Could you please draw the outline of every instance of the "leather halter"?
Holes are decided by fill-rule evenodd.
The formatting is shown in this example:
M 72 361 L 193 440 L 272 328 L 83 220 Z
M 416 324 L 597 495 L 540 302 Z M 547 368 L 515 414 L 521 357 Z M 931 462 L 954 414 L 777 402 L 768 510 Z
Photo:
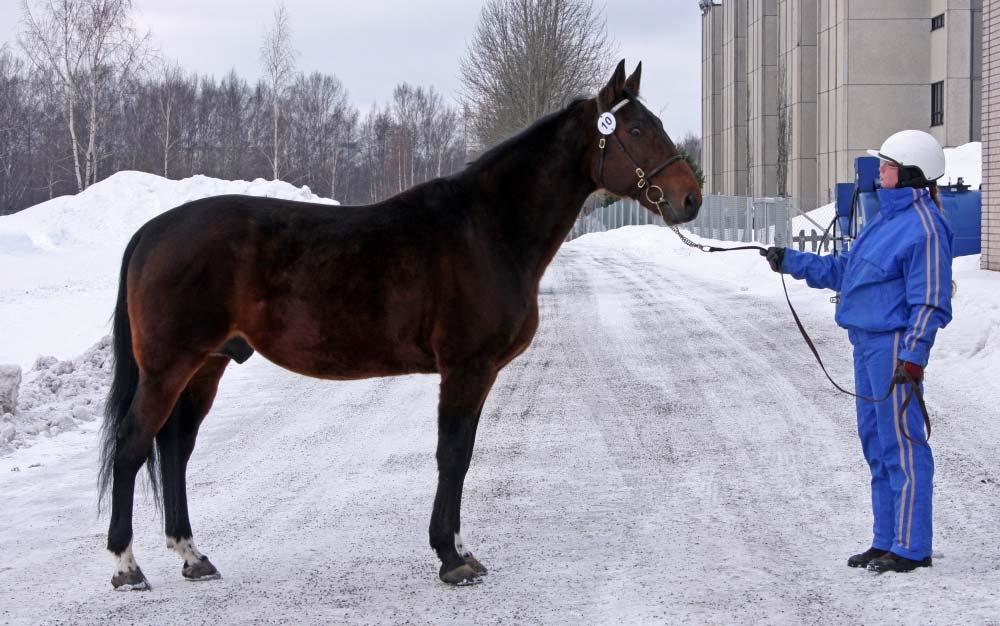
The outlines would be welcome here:
M 659 205 L 665 202 L 672 216 L 676 218 L 671 205 L 666 199 L 662 188 L 647 181 L 673 164 L 683 159 L 683 155 L 679 153 L 669 158 L 653 169 L 647 174 L 636 162 L 618 137 L 615 130 L 610 135 L 615 141 L 626 157 L 633 165 L 637 180 L 635 184 L 638 190 L 645 190 L 646 200 L 655 206 L 666 222 Z M 603 168 L 605 156 L 606 136 L 601 136 L 598 143 L 599 151 L 598 182 L 604 187 L 603 174 Z M 613 115 L 631 101 L 628 97 L 613 106 L 609 112 Z M 600 103 L 600 96 L 596 99 L 599 116 L 603 114 Z M 659 196 L 654 200 L 650 193 L 654 188 Z

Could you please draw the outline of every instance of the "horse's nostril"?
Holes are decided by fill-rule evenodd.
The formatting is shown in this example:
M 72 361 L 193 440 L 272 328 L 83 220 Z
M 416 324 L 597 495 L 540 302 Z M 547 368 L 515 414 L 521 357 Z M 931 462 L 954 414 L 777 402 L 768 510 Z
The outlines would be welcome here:
M 684 205 L 686 210 L 693 211 L 697 210 L 700 206 L 700 201 L 698 197 L 693 192 L 689 192 L 685 197 Z

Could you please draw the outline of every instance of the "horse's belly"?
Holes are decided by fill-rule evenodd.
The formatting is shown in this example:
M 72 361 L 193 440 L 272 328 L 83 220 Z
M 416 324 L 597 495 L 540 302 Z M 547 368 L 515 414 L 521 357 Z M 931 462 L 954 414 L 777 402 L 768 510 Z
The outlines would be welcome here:
M 390 308 L 397 314 L 391 315 L 377 307 L 364 308 L 361 299 L 343 299 L 339 302 L 310 298 L 282 298 L 261 303 L 255 315 L 245 317 L 237 323 L 251 345 L 266 358 L 288 369 L 310 376 L 333 379 L 355 379 L 416 373 L 436 372 L 434 355 L 421 342 L 420 316 L 413 314 L 412 309 Z
M 359 330 L 341 332 L 320 336 L 297 333 L 291 330 L 260 338 L 248 337 L 251 345 L 267 359 L 287 369 L 306 375 L 329 379 L 357 379 L 418 373 L 432 373 L 437 371 L 434 356 L 420 348 L 413 338 L 388 339 L 384 333 Z

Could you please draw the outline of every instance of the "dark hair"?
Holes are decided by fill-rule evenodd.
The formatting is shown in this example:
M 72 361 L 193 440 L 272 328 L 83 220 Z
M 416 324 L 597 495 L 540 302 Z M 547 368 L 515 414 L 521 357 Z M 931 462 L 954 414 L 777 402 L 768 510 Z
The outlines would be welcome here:
M 922 188 L 928 187 L 932 181 L 928 181 L 919 167 L 899 164 L 898 166 L 899 178 L 897 187 L 901 188 L 905 187 Z
M 897 183 L 897 188 L 924 188 L 928 189 L 930 195 L 940 211 L 943 208 L 940 200 L 936 181 L 928 181 L 918 166 L 909 166 L 898 164 L 899 179 Z
M 931 198 L 937 206 L 939 210 L 943 210 L 942 203 L 939 197 L 939 193 L 937 184 L 933 181 L 931 181 L 928 186 L 929 193 Z

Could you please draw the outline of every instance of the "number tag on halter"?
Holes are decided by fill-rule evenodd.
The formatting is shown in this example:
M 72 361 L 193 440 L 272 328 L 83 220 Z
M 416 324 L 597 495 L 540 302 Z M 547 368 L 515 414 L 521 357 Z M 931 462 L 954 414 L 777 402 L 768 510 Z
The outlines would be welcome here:
M 616 127 L 616 118 L 611 112 L 604 112 L 599 118 L 597 125 L 599 132 L 604 135 L 609 135 L 613 133 Z

